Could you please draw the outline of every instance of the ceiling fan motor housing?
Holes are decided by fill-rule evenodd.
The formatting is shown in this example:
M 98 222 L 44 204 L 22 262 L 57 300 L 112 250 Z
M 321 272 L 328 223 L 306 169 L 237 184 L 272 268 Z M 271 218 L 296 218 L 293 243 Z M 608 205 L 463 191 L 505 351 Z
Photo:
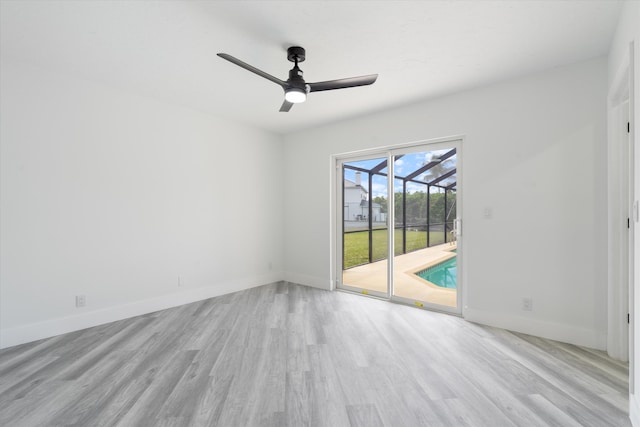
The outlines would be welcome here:
M 305 84 L 305 82 L 303 78 L 303 71 L 299 69 L 296 64 L 294 68 L 289 71 L 289 78 L 287 81 L 288 84 L 292 86 L 304 88 Z

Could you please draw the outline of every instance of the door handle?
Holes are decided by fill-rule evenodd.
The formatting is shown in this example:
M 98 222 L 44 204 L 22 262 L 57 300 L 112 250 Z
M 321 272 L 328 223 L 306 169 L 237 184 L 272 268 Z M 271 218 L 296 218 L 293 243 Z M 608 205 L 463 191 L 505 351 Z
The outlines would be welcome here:
M 454 221 L 454 227 L 455 235 L 457 236 L 461 236 L 461 219 L 457 219 L 455 220 Z

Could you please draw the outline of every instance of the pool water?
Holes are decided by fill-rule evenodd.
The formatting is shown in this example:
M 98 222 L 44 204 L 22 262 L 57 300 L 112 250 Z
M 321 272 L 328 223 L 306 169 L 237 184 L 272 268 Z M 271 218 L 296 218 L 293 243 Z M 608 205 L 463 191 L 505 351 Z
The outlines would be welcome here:
M 457 257 L 453 257 L 453 258 L 424 270 L 415 273 L 416 275 L 438 286 L 445 288 L 456 289 L 457 287 Z

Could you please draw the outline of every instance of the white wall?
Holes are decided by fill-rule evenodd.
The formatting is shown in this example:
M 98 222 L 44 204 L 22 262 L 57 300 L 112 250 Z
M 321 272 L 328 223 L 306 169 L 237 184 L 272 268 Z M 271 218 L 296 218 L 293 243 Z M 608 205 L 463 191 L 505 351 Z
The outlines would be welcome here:
M 464 303 L 465 318 L 479 322 L 602 349 L 606 343 L 607 254 L 606 189 L 606 60 L 601 58 L 475 90 L 290 135 L 285 137 L 286 191 L 285 267 L 287 279 L 327 289 L 331 285 L 330 257 L 330 155 L 339 153 L 463 134 L 464 235 L 465 281 L 469 297 Z M 524 296 L 533 297 L 533 312 L 521 311 L 521 301 Z M 311 195 L 303 213 L 295 202 L 296 197 Z M 485 206 L 493 208 L 493 220 L 482 219 Z
M 630 44 L 634 43 L 634 71 L 633 78 L 635 82 L 634 94 L 635 102 L 635 111 L 631 119 L 635 148 L 635 200 L 640 200 L 640 151 L 638 141 L 638 124 L 640 124 L 640 109 L 637 104 L 640 100 L 640 1 L 626 1 L 623 7 L 615 36 L 611 46 L 608 64 L 608 80 L 610 92 L 615 89 L 617 75 L 624 62 L 624 57 L 629 55 Z M 640 399 L 637 394 L 640 387 L 640 318 L 638 314 L 640 307 L 640 228 L 636 223 L 635 230 L 635 248 L 634 309 L 632 313 L 632 320 L 634 332 L 633 340 L 635 347 L 634 353 L 630 363 L 631 382 L 635 390 L 630 396 L 630 418 L 634 426 L 640 426 Z
M 283 264 L 282 137 L 214 118 L 203 113 L 53 73 L 3 58 L 1 77 L 1 207 L 0 346 L 4 347 L 56 334 L 282 279 Z M 74 307 L 77 294 L 86 294 L 87 306 L 81 309 Z

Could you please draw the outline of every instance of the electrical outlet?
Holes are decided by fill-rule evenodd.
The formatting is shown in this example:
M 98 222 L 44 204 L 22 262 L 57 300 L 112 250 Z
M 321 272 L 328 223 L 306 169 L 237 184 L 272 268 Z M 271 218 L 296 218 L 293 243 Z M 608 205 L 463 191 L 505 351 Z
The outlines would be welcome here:
M 527 311 L 532 311 L 533 309 L 533 303 L 532 298 L 528 297 L 524 297 L 522 300 L 522 310 Z
M 177 282 L 177 286 L 180 287 L 184 286 L 183 285 L 182 281 L 181 276 L 178 276 Z
M 86 305 L 86 296 L 84 295 L 77 295 L 76 298 L 76 307 L 78 308 L 87 306 Z

